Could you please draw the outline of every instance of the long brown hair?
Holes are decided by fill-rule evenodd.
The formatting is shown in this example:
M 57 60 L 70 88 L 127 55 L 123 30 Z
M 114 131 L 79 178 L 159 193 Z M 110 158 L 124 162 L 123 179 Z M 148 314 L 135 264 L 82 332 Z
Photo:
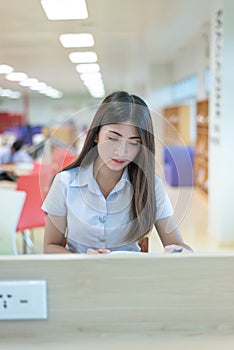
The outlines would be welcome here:
M 133 187 L 133 195 L 131 205 L 130 219 L 132 223 L 126 239 L 129 242 L 133 242 L 144 236 L 153 226 L 155 222 L 156 211 L 155 190 L 155 147 L 153 127 L 150 111 L 146 103 L 139 97 L 135 95 L 131 95 L 124 91 L 118 91 L 111 94 L 105 98 L 97 110 L 89 129 L 81 152 L 76 160 L 70 165 L 62 170 L 66 170 L 81 166 L 83 167 L 92 163 L 97 158 L 97 145 L 95 140 L 102 125 L 130 122 L 137 128 L 141 139 L 141 147 L 136 159 L 128 165 L 128 171 L 129 179 Z

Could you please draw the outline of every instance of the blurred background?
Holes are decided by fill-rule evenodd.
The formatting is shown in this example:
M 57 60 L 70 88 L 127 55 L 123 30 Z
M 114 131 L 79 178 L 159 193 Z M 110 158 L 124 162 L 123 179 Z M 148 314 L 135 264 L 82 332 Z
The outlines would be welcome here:
M 232 64 L 234 31 L 232 23 L 234 6 L 231 0 L 147 0 L 143 1 L 83 0 L 9 0 L 0 2 L 0 145 L 11 144 L 16 138 L 23 138 L 27 152 L 39 163 L 55 163 L 62 159 L 56 170 L 64 164 L 64 150 L 68 150 L 74 157 L 80 152 L 86 131 L 98 105 L 107 94 L 117 90 L 124 90 L 142 97 L 148 104 L 152 112 L 157 144 L 157 171 L 163 178 L 174 207 L 176 216 L 186 240 L 200 250 L 215 249 L 231 249 L 234 245 L 234 224 L 231 211 L 231 186 L 234 173 L 229 150 L 233 142 L 230 132 L 234 128 L 232 114 L 232 90 L 234 81 L 230 68 Z M 157 250 L 157 245 L 153 242 L 152 247 Z

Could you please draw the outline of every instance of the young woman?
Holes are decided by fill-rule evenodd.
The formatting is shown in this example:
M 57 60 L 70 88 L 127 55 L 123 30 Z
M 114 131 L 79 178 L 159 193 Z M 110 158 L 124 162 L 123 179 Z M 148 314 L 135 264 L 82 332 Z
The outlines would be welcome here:
M 94 117 L 81 152 L 77 159 L 69 166 L 55 176 L 49 192 L 41 208 L 47 213 L 44 243 L 44 253 L 108 253 L 112 251 L 141 251 L 137 242 L 155 226 L 166 252 L 182 251 L 186 252 L 191 251 L 190 247 L 184 243 L 178 228 L 173 220 L 173 210 L 162 181 L 155 173 L 155 148 L 153 128 L 149 108 L 141 98 L 123 91 L 113 93 L 104 99 Z M 66 243 L 64 247 L 64 238 L 66 234 Z

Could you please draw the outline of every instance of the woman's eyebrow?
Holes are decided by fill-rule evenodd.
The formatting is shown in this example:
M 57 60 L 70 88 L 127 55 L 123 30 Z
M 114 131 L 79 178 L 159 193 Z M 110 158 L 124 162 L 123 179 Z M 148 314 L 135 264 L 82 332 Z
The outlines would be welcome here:
M 121 135 L 121 134 L 117 132 L 112 130 L 109 130 L 107 131 L 113 133 L 118 136 L 123 137 L 123 135 Z M 129 137 L 129 139 L 140 139 L 140 136 L 131 136 L 133 137 Z

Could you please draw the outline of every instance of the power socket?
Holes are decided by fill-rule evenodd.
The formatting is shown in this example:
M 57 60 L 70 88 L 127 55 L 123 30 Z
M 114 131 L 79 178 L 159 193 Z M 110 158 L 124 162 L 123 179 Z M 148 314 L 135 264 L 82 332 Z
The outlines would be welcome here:
M 43 280 L 15 280 L 13 281 L 0 281 L 0 320 L 5 320 L 30 319 L 47 319 L 47 282 Z

